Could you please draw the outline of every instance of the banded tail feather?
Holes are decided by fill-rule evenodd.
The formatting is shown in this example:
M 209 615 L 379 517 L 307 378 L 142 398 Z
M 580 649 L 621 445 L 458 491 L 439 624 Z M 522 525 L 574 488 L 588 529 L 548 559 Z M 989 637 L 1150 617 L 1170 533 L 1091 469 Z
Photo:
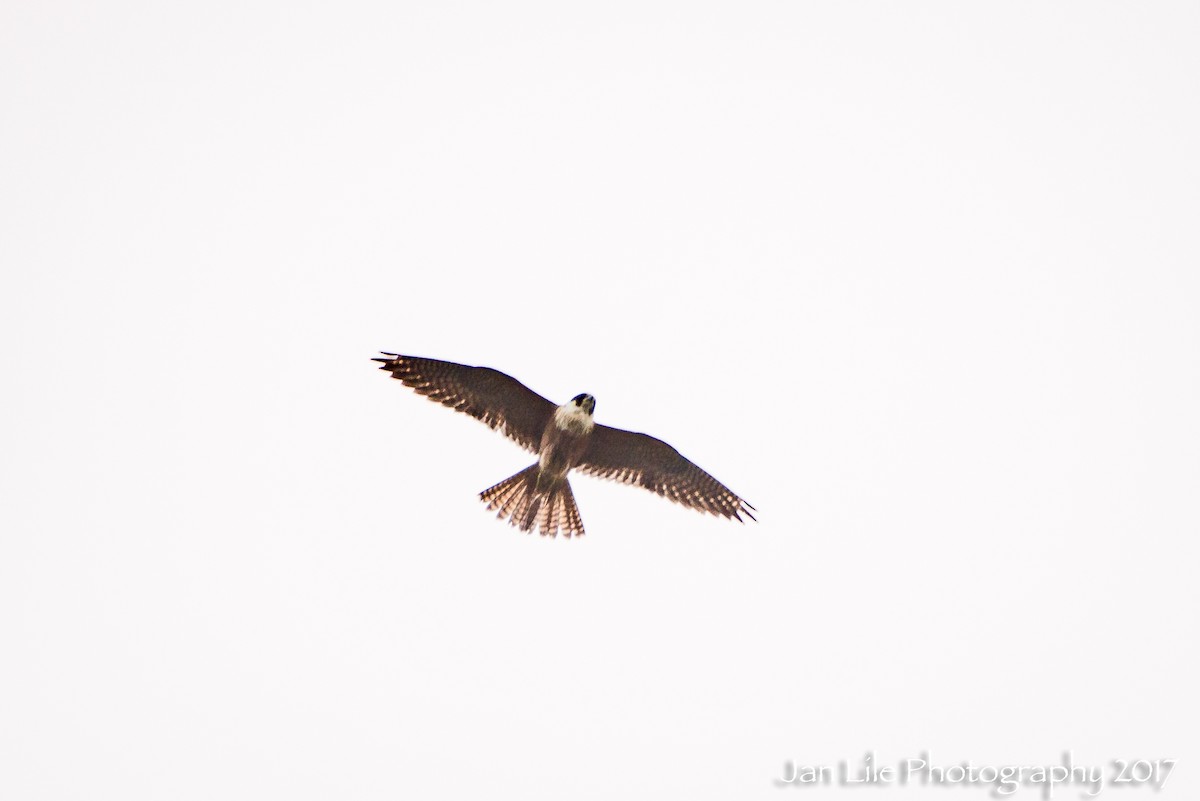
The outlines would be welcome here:
M 560 531 L 566 538 L 585 535 L 584 527 L 566 476 L 556 478 L 543 472 L 536 463 L 480 493 L 480 497 L 490 511 L 498 511 L 497 517 L 526 532 L 537 529 L 541 535 L 555 537 Z

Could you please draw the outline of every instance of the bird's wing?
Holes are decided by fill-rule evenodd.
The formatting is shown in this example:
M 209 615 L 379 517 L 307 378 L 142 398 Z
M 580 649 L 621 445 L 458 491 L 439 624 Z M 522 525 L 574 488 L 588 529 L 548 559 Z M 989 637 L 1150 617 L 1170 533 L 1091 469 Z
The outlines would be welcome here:
M 543 432 L 556 407 L 553 403 L 528 388 L 512 377 L 490 368 L 469 366 L 445 361 L 387 353 L 383 353 L 384 358 L 372 359 L 382 363 L 380 369 L 390 371 L 393 376 L 418 393 L 455 410 L 468 414 L 509 437 L 531 452 L 538 453 Z
M 690 508 L 741 521 L 740 513 L 755 520 L 751 512 L 754 508 L 706 472 L 684 457 L 668 444 L 650 436 L 596 424 L 577 470 L 590 474 L 642 487 Z

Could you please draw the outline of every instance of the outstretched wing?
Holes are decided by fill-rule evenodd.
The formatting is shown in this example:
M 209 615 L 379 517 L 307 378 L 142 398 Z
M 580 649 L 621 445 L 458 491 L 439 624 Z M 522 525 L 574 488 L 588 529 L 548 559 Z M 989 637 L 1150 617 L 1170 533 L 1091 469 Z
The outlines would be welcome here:
M 529 389 L 512 377 L 490 368 L 470 366 L 444 361 L 383 352 L 384 358 L 372 359 L 382 363 L 380 369 L 390 371 L 393 376 L 418 393 L 455 410 L 468 414 L 509 437 L 530 452 L 538 453 L 543 432 L 556 407 L 553 403 Z
M 577 470 L 594 475 L 642 487 L 690 508 L 741 521 L 740 513 L 754 520 L 753 507 L 666 443 L 646 435 L 597 424 Z

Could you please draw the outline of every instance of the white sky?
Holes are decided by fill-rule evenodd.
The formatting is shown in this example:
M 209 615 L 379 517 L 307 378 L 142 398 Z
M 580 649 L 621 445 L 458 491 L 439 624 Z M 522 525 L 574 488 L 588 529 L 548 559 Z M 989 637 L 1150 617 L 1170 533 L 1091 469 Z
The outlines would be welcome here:
M 1194 3 L 931 3 L 7 2 L 0 6 L 0 369 L 5 389 L 0 435 L 0 797 L 15 799 L 777 798 L 846 798 L 847 788 L 778 789 L 784 762 L 899 761 L 928 749 L 943 764 L 1056 764 L 1069 748 L 1079 763 L 1179 758 L 1162 799 L 1194 797 L 1200 786 L 1197 686 L 1200 274 L 1200 8 Z M 581 541 L 540 540 L 494 521 L 474 494 L 533 461 L 508 440 L 420 398 L 372 368 L 378 349 L 495 366 L 556 401 L 591 391 L 600 422 L 659 435 L 759 507 L 759 525 L 739 526 L 684 510 L 642 491 L 579 476 L 572 481 L 589 535 Z M 987 791 L 957 787 L 946 798 L 982 799 Z M 1108 788 L 1129 801 L 1152 791 Z M 882 794 L 918 799 L 914 786 Z

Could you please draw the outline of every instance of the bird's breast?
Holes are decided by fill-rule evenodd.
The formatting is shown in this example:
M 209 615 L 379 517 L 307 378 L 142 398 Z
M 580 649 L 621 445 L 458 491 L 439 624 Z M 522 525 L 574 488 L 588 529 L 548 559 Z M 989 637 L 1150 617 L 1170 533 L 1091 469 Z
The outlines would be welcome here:
M 547 426 L 543 435 L 539 452 L 539 463 L 542 470 L 560 475 L 565 473 L 580 462 L 591 435 L 593 426 L 582 428 L 571 426 L 561 427 L 555 419 Z

